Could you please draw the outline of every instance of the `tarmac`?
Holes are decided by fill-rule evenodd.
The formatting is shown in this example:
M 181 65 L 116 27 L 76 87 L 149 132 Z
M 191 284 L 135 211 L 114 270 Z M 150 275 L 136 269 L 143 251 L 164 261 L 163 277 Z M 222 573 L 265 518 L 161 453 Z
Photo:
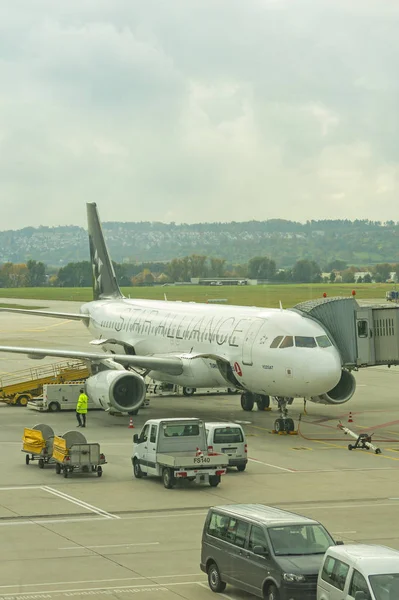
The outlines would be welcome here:
M 50 464 L 39 470 L 36 462 L 27 466 L 21 449 L 23 429 L 45 421 L 58 435 L 76 427 L 75 413 L 40 414 L 27 408 L 0 405 L 0 600 L 35 600 L 91 596 L 94 600 L 107 596 L 156 600 L 204 600 L 214 598 L 199 567 L 201 534 L 208 506 L 230 503 L 262 503 L 276 506 L 312 517 L 322 522 L 338 541 L 382 544 L 399 549 L 399 533 L 396 527 L 399 516 L 399 411 L 398 396 L 399 368 L 375 367 L 356 372 L 357 392 L 348 403 L 338 406 L 322 406 L 307 402 L 305 415 L 302 401 L 295 400 L 289 414 L 301 428 L 297 436 L 282 436 L 271 433 L 278 413 L 274 403 L 271 411 L 242 412 L 238 395 L 216 395 L 185 397 L 151 397 L 149 408 L 142 409 L 134 421 L 134 429 L 128 429 L 129 418 L 112 416 L 102 411 L 89 411 L 85 434 L 89 442 L 99 442 L 107 460 L 102 477 L 76 475 L 64 480 Z M 242 423 L 248 439 L 249 464 L 245 472 L 229 471 L 217 489 L 185 482 L 168 491 L 156 478 L 133 479 L 131 465 L 132 437 L 149 417 L 197 416 L 205 420 L 230 420 Z M 82 323 L 14 314 L 0 313 L 1 344 L 82 349 L 89 348 L 90 335 Z M 339 421 L 357 432 L 374 432 L 375 444 L 383 450 L 380 455 L 364 450 L 347 450 L 350 439 L 337 429 Z M 33 361 L 23 356 L 2 354 L 0 358 L 0 375 L 58 360 Z M 46 307 L 66 311 L 77 311 L 79 304 L 45 301 Z M 252 597 L 228 585 L 221 597 L 239 600 Z M 27 306 L 39 302 L 17 301 Z M 350 410 L 354 423 L 348 423 Z

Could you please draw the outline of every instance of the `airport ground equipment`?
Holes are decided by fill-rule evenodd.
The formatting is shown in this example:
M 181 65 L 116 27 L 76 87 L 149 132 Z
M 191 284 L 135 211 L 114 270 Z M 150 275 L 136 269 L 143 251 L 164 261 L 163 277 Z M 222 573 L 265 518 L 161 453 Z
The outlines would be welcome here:
M 44 464 L 54 463 L 52 457 L 53 451 L 54 433 L 51 427 L 46 424 L 39 424 L 31 428 L 24 428 L 22 451 L 26 453 L 25 461 L 27 466 L 32 461 L 38 461 L 39 468 L 44 468 Z
M 100 445 L 97 443 L 88 443 L 84 435 L 78 431 L 73 430 L 65 433 L 63 436 L 54 436 L 53 454 L 52 456 L 56 464 L 56 474 L 62 473 L 66 479 L 70 473 L 96 473 L 99 478 L 103 474 L 102 465 L 106 464 L 106 460 L 104 455 L 100 450 Z
M 79 382 L 48 384 L 43 384 L 43 392 L 41 397 L 34 398 L 32 401 L 28 402 L 28 408 L 42 412 L 57 412 L 63 410 L 75 410 L 80 393 L 80 391 L 85 384 L 84 380 Z M 88 405 L 89 410 L 97 409 L 99 408 L 89 398 Z
M 355 444 L 348 444 L 348 450 L 361 449 L 373 450 L 376 454 L 380 454 L 381 452 L 380 448 L 377 447 L 372 444 L 372 435 L 374 434 L 362 433 L 358 434 L 354 432 L 340 423 L 339 422 L 338 428 L 346 434 L 344 435 L 349 435 L 356 440 Z
M 395 290 L 391 290 L 386 292 L 386 301 L 397 302 L 399 301 L 399 291 Z
M 185 479 L 199 483 L 206 483 L 215 488 L 220 483 L 221 477 L 226 471 L 228 464 L 228 457 L 223 454 L 212 452 L 208 447 L 204 421 L 194 418 L 171 419 L 153 419 L 146 422 L 140 433 L 133 436 L 134 446 L 132 460 L 134 476 L 139 479 L 144 476 L 151 475 L 162 478 L 165 488 L 170 489 L 181 479 Z
M 85 380 L 90 374 L 86 364 L 81 361 L 75 360 L 70 360 L 46 365 L 28 369 L 0 376 L 0 401 L 13 405 L 26 406 L 31 399 L 42 394 L 44 384 L 69 382 Z
M 219 394 L 234 394 L 238 393 L 238 389 L 229 387 L 215 388 L 205 388 L 185 387 L 175 384 L 171 384 L 157 381 L 147 378 L 146 381 L 146 389 L 148 395 L 159 396 L 180 396 L 182 395 L 188 397 L 194 395 L 196 392 L 198 395 Z

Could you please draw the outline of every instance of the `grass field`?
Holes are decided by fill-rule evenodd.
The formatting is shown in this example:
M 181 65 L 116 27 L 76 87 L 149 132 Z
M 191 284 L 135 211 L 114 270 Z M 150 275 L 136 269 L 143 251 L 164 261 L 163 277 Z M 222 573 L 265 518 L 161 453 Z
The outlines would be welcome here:
M 386 291 L 392 288 L 392 284 L 300 284 L 296 285 L 233 286 L 222 286 L 218 287 L 200 286 L 134 287 L 121 289 L 126 297 L 146 299 L 164 299 L 164 295 L 170 300 L 174 301 L 178 300 L 185 301 L 206 302 L 210 299 L 227 299 L 227 303 L 246 306 L 278 307 L 280 300 L 284 308 L 289 308 L 300 302 L 317 298 L 321 298 L 325 291 L 329 297 L 336 296 L 351 296 L 352 289 L 356 291 L 356 298 L 360 300 L 375 299 L 384 300 Z M 49 300 L 74 301 L 83 303 L 92 299 L 92 288 L 5 288 L 0 290 L 0 298 L 21 299 L 30 299 L 44 301 Z M 13 304 L 16 308 L 22 306 Z

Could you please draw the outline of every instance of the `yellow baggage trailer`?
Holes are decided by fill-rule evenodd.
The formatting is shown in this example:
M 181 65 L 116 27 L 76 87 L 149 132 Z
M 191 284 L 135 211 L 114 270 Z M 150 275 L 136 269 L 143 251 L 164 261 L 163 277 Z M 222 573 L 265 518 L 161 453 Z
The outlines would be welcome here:
M 32 461 L 38 461 L 39 468 L 44 468 L 44 465 L 55 462 L 52 457 L 53 451 L 54 433 L 51 427 L 46 424 L 39 424 L 31 428 L 25 428 L 22 441 L 23 441 L 22 452 L 26 452 L 26 457 L 25 461 L 27 466 Z

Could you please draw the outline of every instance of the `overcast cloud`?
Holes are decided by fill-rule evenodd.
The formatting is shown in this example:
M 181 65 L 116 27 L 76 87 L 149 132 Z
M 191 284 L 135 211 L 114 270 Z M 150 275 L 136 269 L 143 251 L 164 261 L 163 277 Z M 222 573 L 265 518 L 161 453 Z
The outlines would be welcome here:
M 85 201 L 98 201 L 102 221 L 150 220 L 188 222 L 284 218 L 302 221 L 312 218 L 366 218 L 399 221 L 399 2 L 393 0 L 33 0 L 3 0 L 0 4 L 0 170 L 1 230 L 33 225 L 86 224 Z

